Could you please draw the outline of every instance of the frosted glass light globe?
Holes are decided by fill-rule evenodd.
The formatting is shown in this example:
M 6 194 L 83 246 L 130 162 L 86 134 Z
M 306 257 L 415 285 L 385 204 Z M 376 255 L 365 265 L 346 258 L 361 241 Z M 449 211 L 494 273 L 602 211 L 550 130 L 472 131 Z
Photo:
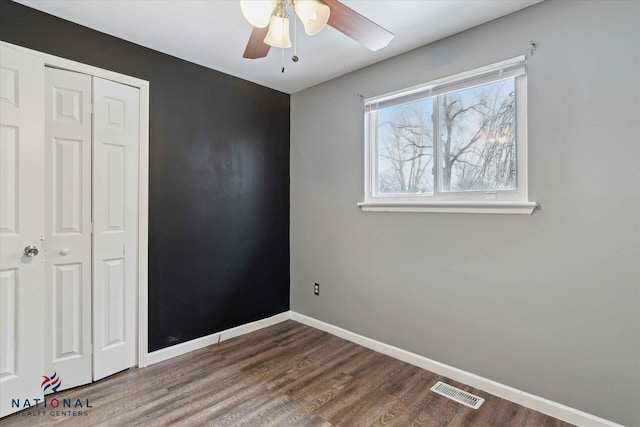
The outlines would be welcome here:
M 263 28 L 269 25 L 271 15 L 276 6 L 277 2 L 276 0 L 241 0 L 240 2 L 241 10 L 244 16 L 254 27 Z
M 303 23 L 306 34 L 311 35 L 316 34 L 324 28 L 330 16 L 330 8 L 325 4 L 316 0 L 295 0 L 295 10 L 297 15 Z
M 291 47 L 291 44 L 289 32 L 289 19 L 285 17 L 272 16 L 268 32 L 263 42 L 274 47 L 287 48 Z

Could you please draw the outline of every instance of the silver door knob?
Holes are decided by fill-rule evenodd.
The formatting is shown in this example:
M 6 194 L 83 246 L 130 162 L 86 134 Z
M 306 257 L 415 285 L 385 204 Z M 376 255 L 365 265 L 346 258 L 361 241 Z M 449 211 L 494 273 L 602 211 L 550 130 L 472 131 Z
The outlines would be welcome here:
M 70 249 L 68 248 L 65 248 L 61 249 L 59 253 L 61 254 L 59 255 L 65 256 L 69 254 L 70 253 Z
M 24 248 L 24 255 L 28 257 L 34 257 L 38 255 L 40 253 L 39 252 L 38 248 L 34 245 L 29 245 Z

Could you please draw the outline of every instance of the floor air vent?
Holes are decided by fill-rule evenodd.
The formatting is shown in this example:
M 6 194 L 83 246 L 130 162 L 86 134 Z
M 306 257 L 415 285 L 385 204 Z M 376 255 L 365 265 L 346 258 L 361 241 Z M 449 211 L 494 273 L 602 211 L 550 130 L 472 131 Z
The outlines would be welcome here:
M 485 399 L 479 397 L 444 383 L 439 380 L 430 390 L 441 395 L 449 398 L 455 401 L 470 407 L 474 409 L 478 409 L 481 406 Z

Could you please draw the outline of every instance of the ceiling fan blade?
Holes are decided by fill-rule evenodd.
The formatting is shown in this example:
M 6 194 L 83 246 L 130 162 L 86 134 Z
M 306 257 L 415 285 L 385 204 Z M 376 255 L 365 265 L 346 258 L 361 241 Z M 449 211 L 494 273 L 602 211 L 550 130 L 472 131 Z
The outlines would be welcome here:
M 243 57 L 250 59 L 256 59 L 266 57 L 270 49 L 270 45 L 264 43 L 264 39 L 268 31 L 268 27 L 262 28 L 254 27 L 246 47 Z
M 330 15 L 328 24 L 369 49 L 375 51 L 387 46 L 394 36 L 393 34 L 336 0 L 321 0 L 330 7 Z

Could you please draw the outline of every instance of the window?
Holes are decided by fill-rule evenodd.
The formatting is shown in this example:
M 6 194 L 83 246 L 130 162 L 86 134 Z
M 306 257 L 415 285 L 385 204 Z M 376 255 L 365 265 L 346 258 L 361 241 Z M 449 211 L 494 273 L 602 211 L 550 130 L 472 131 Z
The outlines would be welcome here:
M 366 177 L 365 182 L 365 202 L 359 204 L 363 210 L 389 210 L 509 213 L 531 213 L 537 205 L 527 200 L 526 125 L 526 79 L 524 56 L 399 91 L 365 100 Z

